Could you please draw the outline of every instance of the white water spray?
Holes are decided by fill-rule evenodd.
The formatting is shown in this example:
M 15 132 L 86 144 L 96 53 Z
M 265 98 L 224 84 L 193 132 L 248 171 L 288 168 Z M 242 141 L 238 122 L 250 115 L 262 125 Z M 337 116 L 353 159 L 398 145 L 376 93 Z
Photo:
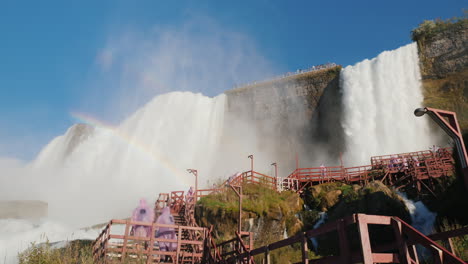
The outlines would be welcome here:
M 406 194 L 397 191 L 398 194 L 403 200 L 410 213 L 411 218 L 412 222 L 412 226 L 421 232 L 425 235 L 429 235 L 433 233 L 434 229 L 434 225 L 436 218 L 436 213 L 432 212 L 420 201 L 415 202 L 407 198 Z
M 0 200 L 22 200 L 26 199 L 41 200 L 48 203 L 49 215 L 47 222 L 36 224 L 30 224 L 25 228 L 26 223 L 9 220 L 7 227 L 15 227 L 18 232 L 4 232 L 0 229 L 0 258 L 8 257 L 8 263 L 15 262 L 11 257 L 16 257 L 17 252 L 26 248 L 31 241 L 40 241 L 39 234 L 45 233 L 53 241 L 71 239 L 70 234 L 79 228 L 109 221 L 113 218 L 125 218 L 129 216 L 141 197 L 146 197 L 152 204 L 159 193 L 174 190 L 187 190 L 195 181 L 193 175 L 186 173 L 188 168 L 198 169 L 201 175 L 207 179 L 222 132 L 225 96 L 223 95 L 213 98 L 187 92 L 174 92 L 157 97 L 116 127 L 101 124 L 91 118 L 81 117 L 93 125 L 94 129 L 83 131 L 75 127 L 68 130 L 66 134 L 58 137 L 45 147 L 34 162 L 16 171 L 16 175 L 4 174 L 0 176 Z M 87 134 L 77 136 L 76 132 Z M 22 226 L 20 230 L 14 226 Z M 75 239 L 84 237 L 74 236 Z
M 341 85 L 343 94 L 344 116 L 342 124 L 345 132 L 346 150 L 344 157 L 345 163 L 351 165 L 368 164 L 370 156 L 423 150 L 432 145 L 431 134 L 427 118 L 416 118 L 413 114 L 414 109 L 421 106 L 423 99 L 420 82 L 421 78 L 416 44 L 412 43 L 393 51 L 385 51 L 372 60 L 365 60 L 355 65 L 344 68 L 341 73 Z
M 313 229 L 315 229 L 319 227 L 327 220 L 328 216 L 326 212 L 320 212 L 319 215 L 319 220 L 314 224 Z M 317 238 L 313 237 L 312 239 L 311 237 L 311 241 L 316 252 L 317 252 L 318 248 L 318 243 Z

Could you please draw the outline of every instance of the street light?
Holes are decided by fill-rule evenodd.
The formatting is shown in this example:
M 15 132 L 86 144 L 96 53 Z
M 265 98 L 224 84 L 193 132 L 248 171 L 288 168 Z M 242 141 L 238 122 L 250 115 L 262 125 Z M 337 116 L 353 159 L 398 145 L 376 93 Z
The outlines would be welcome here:
M 195 203 L 197 202 L 198 186 L 198 171 L 195 169 L 187 169 L 188 172 L 193 174 L 195 177 L 195 192 L 194 199 Z
M 248 158 L 251 159 L 251 170 L 253 174 L 253 158 L 254 160 L 253 155 L 249 155 Z
M 468 190 L 468 157 L 464 142 L 455 112 L 426 107 L 424 108 L 418 108 L 414 110 L 414 115 L 418 117 L 428 114 L 454 141 L 457 149 L 457 153 L 461 166 L 466 190 Z
M 277 168 L 277 164 L 275 161 L 274 163 L 270 164 L 275 167 L 275 187 L 278 192 L 278 179 Z

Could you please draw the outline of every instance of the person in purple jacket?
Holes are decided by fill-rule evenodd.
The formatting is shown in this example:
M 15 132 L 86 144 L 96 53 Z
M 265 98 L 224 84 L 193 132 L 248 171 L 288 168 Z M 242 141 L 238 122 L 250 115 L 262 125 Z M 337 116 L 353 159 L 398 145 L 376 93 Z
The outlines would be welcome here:
M 158 224 L 175 225 L 175 222 L 169 207 L 165 207 L 162 209 L 162 213 L 158 218 L 156 222 Z M 177 240 L 177 236 L 174 228 L 172 227 L 159 227 L 156 236 L 156 238 L 162 238 L 166 239 Z M 159 246 L 161 251 L 175 251 L 177 248 L 177 243 L 175 242 L 159 242 Z M 166 256 L 165 260 L 167 261 L 169 257 L 170 256 Z
M 154 220 L 154 213 L 153 209 L 149 206 L 148 206 L 146 201 L 143 197 L 140 201 L 139 206 L 134 209 L 132 216 L 131 221 L 146 222 L 150 224 L 152 224 Z M 148 237 L 150 236 L 151 228 L 150 226 L 136 225 L 132 225 L 131 233 L 130 234 L 134 236 L 144 237 Z

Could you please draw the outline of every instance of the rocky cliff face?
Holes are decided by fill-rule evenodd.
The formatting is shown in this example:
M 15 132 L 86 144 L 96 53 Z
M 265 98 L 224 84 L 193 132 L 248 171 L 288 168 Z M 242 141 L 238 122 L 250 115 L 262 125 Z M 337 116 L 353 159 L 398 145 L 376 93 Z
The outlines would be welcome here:
M 254 138 L 258 148 L 268 153 L 278 153 L 276 159 L 284 161 L 288 159 L 288 164 L 282 164 L 282 168 L 288 171 L 294 166 L 294 157 L 297 152 L 302 160 L 306 161 L 314 155 L 311 150 L 317 149 L 317 145 L 311 145 L 315 138 L 321 137 L 320 143 L 336 152 L 341 139 L 341 129 L 330 129 L 330 126 L 323 126 L 324 123 L 332 123 L 339 126 L 341 114 L 339 86 L 339 73 L 342 67 L 335 67 L 291 76 L 274 81 L 264 82 L 227 91 L 227 104 L 225 124 L 225 138 L 231 138 L 230 133 L 244 133 L 246 138 Z M 335 111 L 325 111 L 325 105 L 337 105 Z
M 418 39 L 419 54 L 421 62 L 421 71 L 423 80 L 424 94 L 425 98 L 424 102 L 425 106 L 449 110 L 457 112 L 458 118 L 461 126 L 465 133 L 468 132 L 468 23 L 459 23 L 454 26 L 446 26 L 445 30 Z

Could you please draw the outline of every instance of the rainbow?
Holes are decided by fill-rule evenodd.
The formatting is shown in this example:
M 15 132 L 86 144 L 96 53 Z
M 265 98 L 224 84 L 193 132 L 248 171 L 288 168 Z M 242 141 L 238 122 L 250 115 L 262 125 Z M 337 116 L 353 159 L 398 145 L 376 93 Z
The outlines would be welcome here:
M 108 124 L 93 117 L 85 113 L 71 112 L 70 114 L 72 118 L 79 122 L 87 124 L 98 128 L 102 128 L 110 131 L 114 138 L 124 143 L 143 154 L 152 160 L 156 162 L 172 172 L 176 175 L 178 179 L 188 185 L 193 185 L 193 182 L 188 180 L 187 173 L 186 171 L 179 168 L 162 153 L 154 149 L 149 147 L 143 142 L 138 140 L 138 139 L 127 134 L 116 126 Z

